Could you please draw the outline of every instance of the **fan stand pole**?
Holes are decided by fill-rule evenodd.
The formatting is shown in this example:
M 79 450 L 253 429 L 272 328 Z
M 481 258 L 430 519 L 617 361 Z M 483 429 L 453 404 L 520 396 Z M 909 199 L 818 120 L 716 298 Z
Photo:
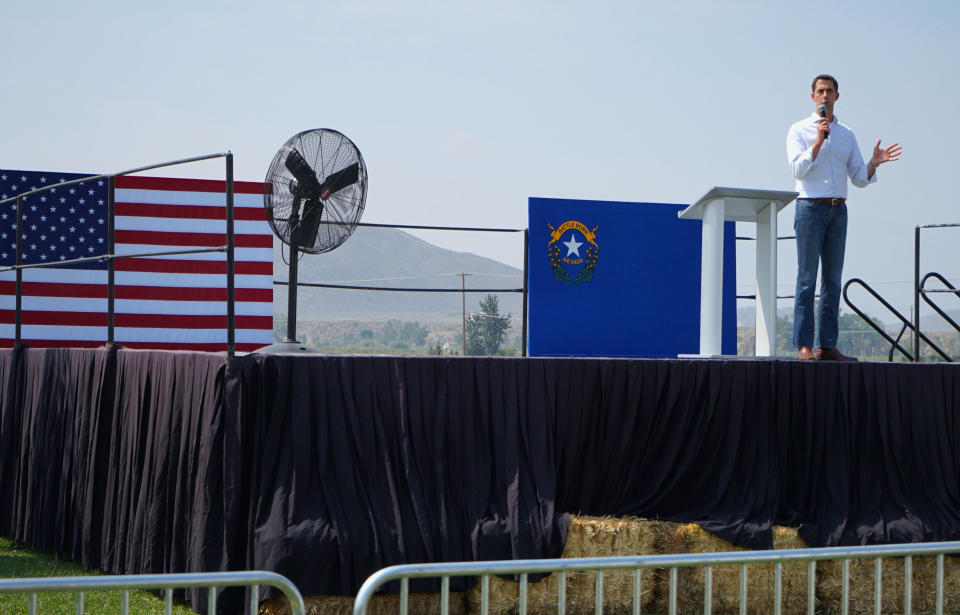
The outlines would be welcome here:
M 297 343 L 296 336 L 298 280 L 298 262 L 299 258 L 298 241 L 298 232 L 299 216 L 294 215 L 291 218 L 291 228 L 290 257 L 288 281 L 288 319 L 286 339 L 284 341 L 290 343 Z

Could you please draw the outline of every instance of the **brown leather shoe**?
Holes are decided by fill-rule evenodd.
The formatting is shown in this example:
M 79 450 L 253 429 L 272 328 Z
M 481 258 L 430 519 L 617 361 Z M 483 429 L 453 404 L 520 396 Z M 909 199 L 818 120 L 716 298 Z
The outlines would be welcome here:
M 858 359 L 843 354 L 835 348 L 828 349 L 820 348 L 816 351 L 815 360 L 850 362 L 857 362 Z
M 814 360 L 814 354 L 810 347 L 803 346 L 799 348 L 798 354 L 798 358 L 805 361 L 808 360 Z

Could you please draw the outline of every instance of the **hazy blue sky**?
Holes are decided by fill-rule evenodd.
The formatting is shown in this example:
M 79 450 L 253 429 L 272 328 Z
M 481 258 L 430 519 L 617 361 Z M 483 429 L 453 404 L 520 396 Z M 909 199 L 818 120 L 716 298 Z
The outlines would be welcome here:
M 629 2 L 510 1 L 452 2 L 378 0 L 291 2 L 5 2 L 0 10 L 3 97 L 0 101 L 0 167 L 110 173 L 152 162 L 232 149 L 239 179 L 261 180 L 275 151 L 289 137 L 305 128 L 334 127 L 355 140 L 367 162 L 370 179 L 365 222 L 525 227 L 528 196 L 690 203 L 714 185 L 792 190 L 785 154 L 787 126 L 812 111 L 810 79 L 828 71 L 840 81 L 839 118 L 855 130 L 866 157 L 877 139 L 903 144 L 903 160 L 881 167 L 879 183 L 862 190 L 851 187 L 846 278 L 858 275 L 893 295 L 907 309 L 913 271 L 913 228 L 919 224 L 958 222 L 956 187 L 960 2 L 950 0 L 793 3 L 763 1 Z M 960 229 L 927 232 L 922 268 L 959 278 Z M 433 234 L 427 240 L 519 265 L 522 257 L 517 241 Z M 780 293 L 792 293 L 796 259 L 793 242 L 781 242 Z M 221 177 L 222 163 L 177 169 L 167 175 Z M 741 250 L 741 292 L 751 285 L 752 251 Z M 792 234 L 793 206 L 780 214 L 781 234 Z

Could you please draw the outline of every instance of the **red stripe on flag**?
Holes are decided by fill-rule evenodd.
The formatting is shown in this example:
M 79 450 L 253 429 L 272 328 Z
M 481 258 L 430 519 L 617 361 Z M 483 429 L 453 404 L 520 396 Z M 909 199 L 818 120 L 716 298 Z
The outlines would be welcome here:
M 117 343 L 122 347 L 134 349 L 167 350 L 178 350 L 212 352 L 226 352 L 226 342 L 218 343 L 195 343 L 195 344 L 179 342 L 170 343 L 158 342 L 121 342 Z M 238 343 L 235 344 L 235 350 L 242 352 L 253 352 L 269 344 L 257 343 Z M 34 342 L 28 342 L 29 345 Z
M 115 313 L 115 327 L 175 329 L 227 329 L 227 315 L 180 315 Z M 106 327 L 108 324 L 107 313 L 44 311 L 32 311 L 24 310 L 22 314 L 22 325 L 81 326 L 97 326 Z M 235 329 L 268 330 L 272 329 L 272 316 L 259 316 L 235 315 Z M 0 310 L 0 324 L 15 324 L 15 310 Z
M 213 301 L 226 301 L 226 288 L 167 287 L 124 285 L 116 285 L 115 290 L 115 299 L 146 300 Z M 103 284 L 80 284 L 37 282 L 23 282 L 23 296 L 107 299 L 107 286 Z M 259 289 L 235 288 L 235 300 L 239 302 L 272 302 L 272 289 Z M 16 296 L 16 282 L 0 281 L 0 294 Z
M 227 315 L 195 315 L 191 314 L 177 315 L 124 313 L 115 315 L 115 327 L 146 328 L 177 329 L 220 329 L 225 331 L 227 327 Z M 235 315 L 235 329 L 253 329 L 268 330 L 272 329 L 272 316 L 257 316 Z
M 115 235 L 115 244 L 146 244 L 176 246 L 218 247 L 226 244 L 226 235 L 214 233 L 179 233 L 150 231 L 116 230 Z M 235 238 L 235 247 L 258 248 L 272 248 L 273 242 L 273 235 L 257 235 L 237 234 Z
M 106 341 L 62 340 L 42 340 L 24 339 L 20 341 L 25 346 L 37 348 L 95 348 L 106 345 Z M 0 348 L 11 348 L 13 345 L 13 339 L 0 339 Z
M 168 259 L 126 258 L 115 261 L 115 271 L 181 273 L 226 274 L 226 261 L 196 261 L 190 260 Z M 236 275 L 260 275 L 273 276 L 273 262 L 243 261 L 236 261 L 234 270 Z
M 88 298 L 107 298 L 107 284 L 79 284 L 44 282 L 22 282 L 23 296 L 65 297 Z M 16 295 L 16 283 L 11 281 L 0 281 L 0 294 L 14 296 Z
M 125 189 L 204 192 L 226 193 L 226 182 L 222 180 L 188 179 L 167 178 L 138 176 L 117 176 L 115 180 L 115 188 Z M 251 194 L 264 194 L 264 186 L 262 182 L 234 181 L 234 193 Z
M 31 311 L 25 310 L 21 312 L 23 325 L 49 325 L 72 326 L 107 326 L 107 313 L 72 312 L 50 311 Z M 16 310 L 0 310 L 0 324 L 11 324 L 15 323 Z
M 205 219 L 222 221 L 226 220 L 226 207 L 194 205 L 155 204 L 119 202 L 115 205 L 115 216 L 191 219 Z M 255 221 L 266 221 L 265 209 L 259 207 L 234 207 L 234 220 Z
M 159 287 L 151 286 L 127 286 L 116 286 L 116 298 L 134 300 L 169 300 L 192 301 L 226 301 L 226 288 Z M 237 288 L 235 292 L 235 300 L 249 302 L 272 302 L 272 289 L 249 289 Z

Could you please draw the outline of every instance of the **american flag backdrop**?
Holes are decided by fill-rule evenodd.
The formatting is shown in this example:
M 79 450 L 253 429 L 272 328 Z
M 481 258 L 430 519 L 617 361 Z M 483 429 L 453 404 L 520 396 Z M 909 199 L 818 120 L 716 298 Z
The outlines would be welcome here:
M 226 253 L 212 253 L 116 259 L 114 341 L 126 347 L 212 351 L 227 350 Z M 126 176 L 115 179 L 115 253 L 121 255 L 225 246 L 225 181 Z M 22 341 L 37 347 L 95 347 L 107 342 L 107 266 L 104 261 L 23 270 Z M 107 253 L 107 179 L 47 190 L 24 199 L 22 263 L 54 262 Z M 263 211 L 263 183 L 237 181 L 234 186 L 235 238 L 235 335 L 237 351 L 253 350 L 272 343 L 273 236 Z M 0 169 L 0 199 L 89 175 Z M 0 347 L 10 347 L 14 339 L 16 280 L 14 271 L 0 272 Z M 16 257 L 16 201 L 0 206 L 0 265 L 14 265 Z

